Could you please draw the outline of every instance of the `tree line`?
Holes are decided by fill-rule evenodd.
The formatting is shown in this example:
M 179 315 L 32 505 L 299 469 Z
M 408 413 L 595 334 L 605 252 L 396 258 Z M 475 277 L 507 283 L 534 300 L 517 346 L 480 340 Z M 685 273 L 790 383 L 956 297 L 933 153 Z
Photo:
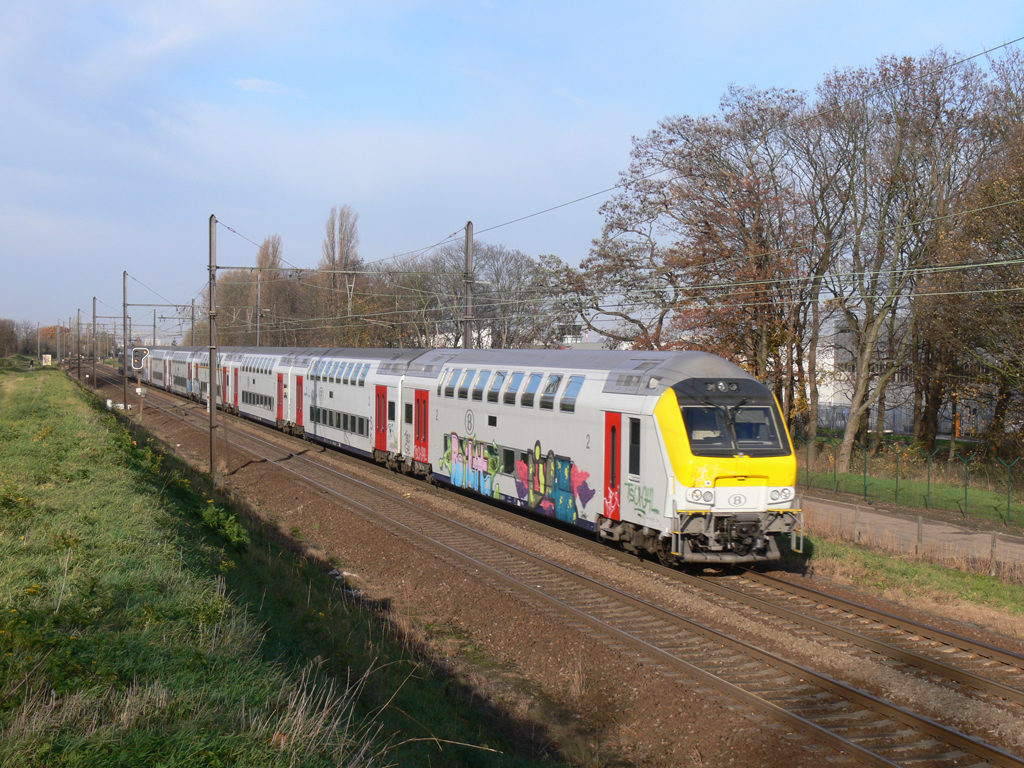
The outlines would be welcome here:
M 262 241 L 253 269 L 220 272 L 217 281 L 218 343 L 236 345 L 335 347 L 459 347 L 463 345 L 466 277 L 463 239 L 453 240 L 425 252 L 368 264 L 359 255 L 358 214 L 347 205 L 333 208 L 326 219 L 322 254 L 316 269 L 290 268 L 284 260 L 280 236 L 271 236 Z M 473 274 L 473 346 L 510 348 L 558 343 L 561 317 L 553 305 L 540 260 L 504 246 L 474 241 Z M 197 338 L 206 338 L 208 325 L 204 320 L 196 325 Z
M 1024 60 L 1018 50 L 988 60 L 986 68 L 937 49 L 920 58 L 882 57 L 870 67 L 831 71 L 810 95 L 783 89 L 729 88 L 714 115 L 668 117 L 635 142 L 617 192 L 600 208 L 605 225 L 578 267 L 552 255 L 533 257 L 500 245 L 475 242 L 473 346 L 559 345 L 566 326 L 593 329 L 615 346 L 649 349 L 704 349 L 734 360 L 774 389 L 789 421 L 814 440 L 819 419 L 819 389 L 830 376 L 842 379 L 851 404 L 839 454 L 840 471 L 848 469 L 853 444 L 871 428 L 883 432 L 885 415 L 896 397 L 908 397 L 917 439 L 933 445 L 942 411 L 958 398 L 990 398 L 992 435 L 1001 435 L 1024 379 L 1021 290 L 1024 283 Z M 344 205 L 328 215 L 321 259 L 315 271 L 288 268 L 277 235 L 264 240 L 253 269 L 223 273 L 217 278 L 220 343 L 298 346 L 462 346 L 465 280 L 462 241 L 368 265 L 358 255 L 358 214 Z
M 700 347 L 735 360 L 774 389 L 788 417 L 805 425 L 805 436 L 812 440 L 817 432 L 819 386 L 836 364 L 850 394 L 850 410 L 839 454 L 839 471 L 847 470 L 854 441 L 871 426 L 881 433 L 897 380 L 911 393 L 915 436 L 928 445 L 934 442 L 941 410 L 957 397 L 991 395 L 994 434 L 1002 433 L 1011 401 L 1024 379 L 1021 302 L 1024 163 L 1024 62 L 1018 50 L 989 61 L 987 73 L 979 64 L 936 50 L 920 58 L 881 58 L 871 67 L 830 72 L 810 96 L 788 90 L 729 88 L 715 116 L 667 118 L 645 136 L 636 138 L 618 193 L 603 206 L 604 230 L 578 268 L 555 261 L 560 297 L 585 324 L 631 346 L 660 349 Z M 820 360 L 821 351 L 831 349 L 835 362 Z

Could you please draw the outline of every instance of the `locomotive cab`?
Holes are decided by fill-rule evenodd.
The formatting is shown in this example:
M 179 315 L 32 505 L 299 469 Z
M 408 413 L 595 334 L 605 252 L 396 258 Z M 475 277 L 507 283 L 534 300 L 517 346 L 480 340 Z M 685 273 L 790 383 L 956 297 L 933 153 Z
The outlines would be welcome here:
M 673 518 L 670 535 L 662 542 L 663 559 L 678 562 L 737 563 L 779 559 L 780 555 L 775 536 L 788 533 L 794 535 L 803 528 L 795 494 L 796 460 L 785 424 L 773 394 L 764 385 L 745 375 L 731 377 L 713 376 L 684 379 L 664 390 L 655 409 L 674 476 L 672 499 Z

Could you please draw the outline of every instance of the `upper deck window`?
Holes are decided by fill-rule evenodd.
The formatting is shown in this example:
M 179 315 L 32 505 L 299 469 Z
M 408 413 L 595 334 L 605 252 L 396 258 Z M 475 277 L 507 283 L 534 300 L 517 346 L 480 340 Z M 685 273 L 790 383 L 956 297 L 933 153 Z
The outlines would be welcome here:
M 550 374 L 547 380 L 541 395 L 540 404 L 541 409 L 549 410 L 553 410 L 555 396 L 563 378 L 563 374 Z
M 463 369 L 453 369 L 449 377 L 445 386 L 444 395 L 447 397 L 454 397 L 456 384 L 456 380 L 460 377 Z
M 577 398 L 580 391 L 585 380 L 585 376 L 570 376 L 560 402 L 560 410 L 564 412 L 574 412 Z
M 486 397 L 488 402 L 497 403 L 499 400 L 500 391 L 504 383 L 507 376 L 507 372 L 503 371 L 496 372 L 491 386 Z
M 482 401 L 483 397 L 483 393 L 486 387 L 487 382 L 490 376 L 490 370 L 482 370 L 473 389 L 472 398 L 475 401 Z
M 468 399 L 469 389 L 476 372 L 475 369 L 468 369 L 463 377 L 458 390 L 458 399 Z
M 510 382 L 504 394 L 504 403 L 514 405 L 516 400 L 516 396 L 525 374 L 521 372 L 517 372 L 512 374 Z
M 521 399 L 521 406 L 533 408 L 534 404 L 535 394 L 539 388 L 543 375 L 541 374 L 531 374 L 529 378 Z

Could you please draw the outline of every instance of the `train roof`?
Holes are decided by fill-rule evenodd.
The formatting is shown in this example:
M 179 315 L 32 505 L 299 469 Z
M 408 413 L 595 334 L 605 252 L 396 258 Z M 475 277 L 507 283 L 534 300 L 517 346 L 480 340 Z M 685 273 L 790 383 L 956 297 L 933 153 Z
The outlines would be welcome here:
M 278 356 L 287 361 L 305 362 L 315 358 L 331 357 L 382 361 L 378 371 L 387 374 L 436 379 L 446 366 L 540 369 L 568 374 L 578 372 L 607 374 L 604 389 L 607 393 L 656 395 L 675 384 L 690 379 L 755 379 L 740 367 L 716 355 L 699 351 L 648 351 L 517 349 L 440 349 L 225 347 L 219 353 L 226 359 L 239 360 L 246 355 Z M 163 351 L 208 353 L 208 347 L 163 347 Z

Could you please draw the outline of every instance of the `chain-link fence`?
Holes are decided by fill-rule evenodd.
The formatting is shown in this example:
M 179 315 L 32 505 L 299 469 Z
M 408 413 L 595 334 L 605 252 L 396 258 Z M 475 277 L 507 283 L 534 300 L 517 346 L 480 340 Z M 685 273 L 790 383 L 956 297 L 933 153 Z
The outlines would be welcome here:
M 819 488 L 861 496 L 866 501 L 876 501 L 929 510 L 948 510 L 958 512 L 963 516 L 996 520 L 1008 524 L 1024 525 L 1024 466 L 1018 457 L 1009 462 L 998 456 L 989 456 L 982 445 L 963 442 L 938 447 L 930 452 L 903 440 L 893 438 L 875 439 L 865 446 L 859 443 L 854 445 L 848 473 L 840 474 L 836 463 L 842 439 L 833 435 L 823 435 L 810 442 L 795 436 L 799 469 L 798 484 L 806 488 Z

